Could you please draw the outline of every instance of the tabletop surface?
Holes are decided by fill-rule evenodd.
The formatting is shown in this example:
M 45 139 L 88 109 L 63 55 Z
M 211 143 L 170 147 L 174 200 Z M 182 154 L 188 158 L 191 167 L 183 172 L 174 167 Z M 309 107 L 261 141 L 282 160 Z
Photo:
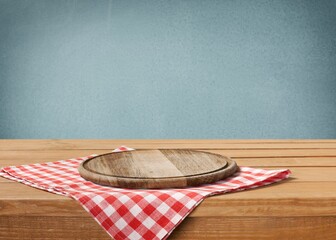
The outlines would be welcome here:
M 336 140 L 0 140 L 0 167 L 52 161 L 96 154 L 106 153 L 121 145 L 139 149 L 195 149 L 225 155 L 233 158 L 239 166 L 245 166 L 269 169 L 289 168 L 292 172 L 291 177 L 285 181 L 265 187 L 246 191 L 209 197 L 196 208 L 173 233 L 169 239 L 217 239 L 225 235 L 225 239 L 274 239 L 278 238 L 287 239 L 313 239 L 317 236 L 324 239 L 336 239 Z M 0 239 L 111 239 L 80 205 L 72 199 L 32 188 L 0 177 Z

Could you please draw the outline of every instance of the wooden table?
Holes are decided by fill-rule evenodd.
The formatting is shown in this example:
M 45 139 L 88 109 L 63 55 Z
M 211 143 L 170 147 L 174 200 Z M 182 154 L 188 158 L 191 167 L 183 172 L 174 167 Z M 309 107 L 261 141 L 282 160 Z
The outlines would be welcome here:
M 268 169 L 279 168 L 289 168 L 293 173 L 291 178 L 280 183 L 257 189 L 236 193 L 220 195 L 208 198 L 193 212 L 186 219 L 173 233 L 169 239 L 325 239 L 336 239 L 336 140 L 0 140 L 0 166 L 16 165 L 32 163 L 52 161 L 87 155 L 94 153 L 105 153 L 118 146 L 125 145 L 138 149 L 167 148 L 187 148 L 198 149 L 230 156 L 241 166 L 259 167 Z M 103 229 L 92 219 L 78 203 L 71 199 L 32 188 L 15 182 L 0 178 L 0 239 L 110 239 Z

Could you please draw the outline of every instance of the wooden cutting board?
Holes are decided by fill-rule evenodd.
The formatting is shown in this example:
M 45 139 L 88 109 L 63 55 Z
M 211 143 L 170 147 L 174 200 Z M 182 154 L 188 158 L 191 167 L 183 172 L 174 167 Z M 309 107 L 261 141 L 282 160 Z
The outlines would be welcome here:
M 231 159 L 222 155 L 185 149 L 163 149 L 159 150 L 139 150 L 116 153 L 108 153 L 83 161 L 79 168 L 80 175 L 85 179 L 98 184 L 126 188 L 171 188 L 195 186 L 220 180 L 230 176 L 236 172 L 238 168 L 235 162 Z

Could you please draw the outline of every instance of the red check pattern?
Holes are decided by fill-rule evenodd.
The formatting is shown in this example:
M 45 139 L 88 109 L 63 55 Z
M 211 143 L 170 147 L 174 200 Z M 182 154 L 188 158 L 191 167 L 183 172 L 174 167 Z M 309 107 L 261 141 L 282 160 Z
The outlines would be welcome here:
M 244 167 L 240 167 L 241 170 L 228 179 L 211 184 L 208 184 L 197 187 L 178 189 L 148 190 L 137 190 L 108 187 L 98 185 L 85 180 L 78 173 L 77 168 L 82 161 L 97 155 L 93 155 L 84 157 L 45 163 L 6 167 L 1 169 L 0 176 L 23 183 L 30 186 L 48 191 L 53 193 L 71 197 L 77 200 L 107 232 L 109 235 L 117 240 L 122 239 L 166 239 L 171 233 L 191 211 L 199 205 L 205 197 L 217 194 L 244 190 L 266 185 L 283 180 L 289 176 L 290 172 L 288 169 L 276 170 L 267 170 Z M 115 152 L 135 150 L 127 147 L 123 146 L 113 151 Z

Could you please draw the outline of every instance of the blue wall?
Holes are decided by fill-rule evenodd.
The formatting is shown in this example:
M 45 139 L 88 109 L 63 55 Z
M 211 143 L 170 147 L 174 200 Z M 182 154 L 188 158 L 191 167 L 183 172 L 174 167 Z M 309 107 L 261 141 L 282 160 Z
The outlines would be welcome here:
M 336 138 L 336 1 L 272 1 L 268 0 L 224 1 L 104 1 L 0 0 L 0 138 Z

